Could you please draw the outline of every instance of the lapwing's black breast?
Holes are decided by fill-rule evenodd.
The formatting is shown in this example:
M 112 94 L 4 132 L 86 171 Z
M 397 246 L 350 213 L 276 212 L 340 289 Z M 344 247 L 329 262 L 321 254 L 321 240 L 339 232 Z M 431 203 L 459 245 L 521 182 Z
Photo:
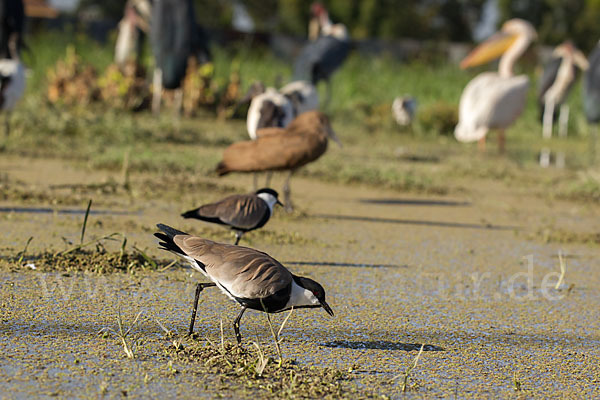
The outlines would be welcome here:
M 271 295 L 262 299 L 256 298 L 252 299 L 246 298 L 240 298 L 236 297 L 236 300 L 241 304 L 251 309 L 273 313 L 284 311 L 285 307 L 289 300 L 291 292 L 292 284 L 290 284 Z

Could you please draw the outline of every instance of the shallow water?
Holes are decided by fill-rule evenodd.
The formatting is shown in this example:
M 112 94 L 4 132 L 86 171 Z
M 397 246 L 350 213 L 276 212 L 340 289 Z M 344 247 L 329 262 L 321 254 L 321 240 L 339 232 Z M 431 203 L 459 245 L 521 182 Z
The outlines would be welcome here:
M 580 208 L 574 213 L 570 203 L 540 204 L 536 199 L 506 190 L 497 203 L 482 191 L 468 198 L 416 197 L 369 188 L 340 186 L 297 179 L 294 183 L 296 201 L 303 209 L 290 217 L 279 211 L 263 230 L 273 235 L 253 231 L 244 237 L 242 244 L 260 249 L 287 263 L 293 273 L 310 276 L 325 286 L 328 301 L 336 315 L 332 319 L 322 310 L 295 310 L 283 332 L 283 357 L 296 359 L 299 364 L 339 368 L 350 373 L 359 387 L 369 392 L 400 398 L 400 379 L 424 343 L 424 350 L 410 380 L 418 386 L 417 397 L 506 397 L 515 395 L 513 379 L 519 380 L 526 396 L 600 397 L 600 284 L 598 247 L 574 243 L 559 244 L 533 240 L 526 233 L 537 230 L 547 218 L 569 223 L 576 219 L 582 230 L 592 230 L 598 207 Z M 216 376 L 195 374 L 194 364 L 176 364 L 177 374 L 170 373 L 168 348 L 171 344 L 159 324 L 182 336 L 188 328 L 195 283 L 203 277 L 189 269 L 176 266 L 163 271 L 138 271 L 107 274 L 37 270 L 14 264 L 0 271 L 0 391 L 19 397 L 46 395 L 89 397 L 147 396 L 213 397 L 220 384 Z M 112 232 L 124 232 L 129 242 L 154 257 L 171 260 L 171 255 L 157 250 L 152 232 L 159 221 L 193 233 L 201 230 L 224 240 L 234 239 L 222 229 L 179 219 L 178 214 L 189 205 L 176 200 L 163 200 L 158 196 L 133 203 L 134 214 L 90 214 L 87 237 L 92 238 Z M 0 247 L 4 257 L 14 256 L 33 235 L 28 254 L 65 249 L 64 237 L 77 244 L 83 215 L 47 213 L 24 214 L 13 212 L 1 215 Z M 234 342 L 231 323 L 240 309 L 215 289 L 203 290 L 196 325 L 197 336 L 219 343 L 221 319 L 226 340 Z M 240 326 L 246 347 L 255 340 L 273 353 L 265 314 L 247 311 Z M 116 330 L 119 308 L 126 327 L 142 312 L 131 334 L 140 337 L 135 360 L 128 360 L 117 337 L 98 334 L 105 328 Z M 560 270 L 556 254 L 560 248 L 567 256 L 567 273 L 560 291 L 553 288 Z M 248 182 L 242 177 L 229 179 L 244 189 Z M 118 250 L 120 243 L 107 242 L 107 250 Z M 249 395 L 224 391 L 226 398 Z M 519 216 L 510 206 L 519 204 Z M 272 317 L 279 324 L 285 315 Z M 213 200 L 207 192 L 201 201 Z M 5 209 L 21 205 L 0 204 Z

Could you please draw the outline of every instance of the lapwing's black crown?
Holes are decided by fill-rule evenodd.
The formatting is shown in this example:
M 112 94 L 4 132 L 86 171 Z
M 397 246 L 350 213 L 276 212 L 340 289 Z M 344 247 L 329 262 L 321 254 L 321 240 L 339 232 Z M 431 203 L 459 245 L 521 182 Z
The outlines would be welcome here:
M 294 278 L 299 285 L 308 290 L 311 291 L 320 302 L 325 302 L 325 291 L 323 287 L 317 282 L 309 278 L 296 276 L 294 274 Z
M 257 194 L 265 193 L 270 194 L 276 198 L 278 198 L 278 192 L 270 188 L 263 188 L 256 191 L 256 195 Z

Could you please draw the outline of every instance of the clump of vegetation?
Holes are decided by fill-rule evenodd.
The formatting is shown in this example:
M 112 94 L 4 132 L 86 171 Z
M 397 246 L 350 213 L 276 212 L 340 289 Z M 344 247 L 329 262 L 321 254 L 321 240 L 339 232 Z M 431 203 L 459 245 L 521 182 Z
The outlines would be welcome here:
M 218 377 L 222 384 L 237 393 L 246 390 L 261 398 L 307 398 L 332 399 L 346 397 L 353 393 L 352 398 L 363 398 L 367 396 L 355 392 L 356 388 L 349 387 L 351 377 L 347 372 L 330 368 L 324 368 L 313 366 L 308 367 L 299 365 L 294 360 L 282 359 L 279 364 L 265 355 L 260 347 L 256 345 L 250 349 L 228 343 L 216 344 L 205 341 L 195 341 L 189 340 L 169 346 L 166 350 L 166 354 L 175 362 L 186 364 L 190 372 L 200 375 L 212 374 Z
M 567 244 L 574 243 L 581 244 L 600 245 L 600 232 L 577 232 L 569 231 L 559 228 L 551 227 L 553 228 L 545 228 L 537 231 L 534 236 L 541 239 L 544 243 L 560 243 Z
M 81 59 L 76 53 L 74 46 L 68 46 L 66 52 L 66 57 L 58 61 L 54 68 L 49 70 L 47 74 L 48 84 L 47 97 L 50 102 L 71 105 L 85 105 L 100 99 L 100 92 L 97 83 L 97 73 L 95 68 Z
M 17 261 L 21 258 L 21 263 L 26 261 L 36 267 L 34 269 L 45 272 L 53 271 L 68 272 L 89 272 L 101 274 L 105 274 L 120 272 L 129 273 L 136 270 L 150 270 L 163 268 L 169 264 L 166 262 L 152 262 L 139 252 L 127 253 L 114 253 L 102 251 L 94 251 L 83 250 L 66 254 L 57 254 L 46 252 L 28 255 L 26 257 L 17 257 L 14 259 L 4 259 L 0 260 L 0 266 L 9 269 L 14 269 L 16 265 L 20 265 Z
M 558 193 L 557 197 L 568 200 L 573 200 L 587 202 L 600 202 L 600 180 L 590 177 L 584 177 L 586 178 L 575 180 L 577 181 L 571 183 Z
M 63 237 L 63 239 L 70 246 L 65 250 L 52 253 L 47 251 L 34 255 L 26 255 L 27 249 L 34 237 L 30 237 L 25 244 L 24 249 L 11 258 L 0 260 L 0 265 L 9 269 L 13 269 L 15 265 L 20 266 L 26 260 L 32 269 L 47 271 L 78 272 L 111 273 L 119 271 L 130 273 L 135 270 L 150 269 L 159 269 L 159 264 L 134 245 L 132 254 L 127 251 L 127 236 L 114 232 L 85 242 L 85 236 L 88 219 L 93 200 L 89 200 L 82 224 L 79 244 L 74 244 Z M 120 242 L 120 252 L 108 252 L 104 246 L 105 241 L 115 241 Z M 96 250 L 84 250 L 94 245 Z M 167 267 L 175 263 L 171 261 Z
M 422 353 L 425 345 L 423 344 L 420 348 L 418 353 L 414 360 L 413 364 L 408 367 L 403 375 L 398 375 L 395 379 L 403 377 L 402 382 L 401 390 L 403 393 L 409 390 L 415 390 L 419 387 L 415 384 L 409 386 L 409 379 L 410 381 L 412 371 L 415 369 Z
M 131 323 L 129 328 L 125 328 L 120 307 L 119 307 L 116 318 L 118 329 L 116 331 L 111 328 L 104 327 L 98 332 L 105 337 L 109 334 L 112 334 L 118 338 L 123 346 L 123 350 L 127 358 L 133 359 L 136 355 L 135 353 L 141 337 L 140 333 L 131 336 L 132 331 L 135 327 L 143 311 L 139 312 Z
M 458 122 L 458 115 L 457 106 L 443 101 L 439 101 L 432 104 L 424 106 L 417 114 L 417 121 L 421 130 L 425 133 L 435 133 L 441 135 L 452 135 L 455 127 Z
M 105 103 L 113 107 L 126 110 L 139 111 L 149 108 L 150 102 L 150 89 L 146 80 L 146 72 L 145 68 L 134 61 L 129 61 L 122 70 L 115 64 L 109 65 L 97 82 L 100 92 L 100 99 Z

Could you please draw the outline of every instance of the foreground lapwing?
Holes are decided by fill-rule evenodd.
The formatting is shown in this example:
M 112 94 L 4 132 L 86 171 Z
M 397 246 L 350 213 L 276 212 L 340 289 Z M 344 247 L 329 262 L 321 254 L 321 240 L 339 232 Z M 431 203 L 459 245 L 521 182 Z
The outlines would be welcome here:
M 283 205 L 278 199 L 278 194 L 275 190 L 268 188 L 263 188 L 254 193 L 229 196 L 217 202 L 204 205 L 200 207 L 181 214 L 184 218 L 192 218 L 228 226 L 236 232 L 236 238 L 235 245 L 237 245 L 244 233 L 260 228 L 265 225 L 273 213 L 273 209 L 276 204 Z
M 162 231 L 153 234 L 162 241 L 158 243 L 161 249 L 170 251 L 188 261 L 192 268 L 200 272 L 212 281 L 208 283 L 197 283 L 189 331 L 190 336 L 193 332 L 200 292 L 207 287 L 217 286 L 227 296 L 241 305 L 241 311 L 234 321 L 233 326 L 238 344 L 242 343 L 239 328 L 240 321 L 247 308 L 270 313 L 276 313 L 295 308 L 322 308 L 333 317 L 333 312 L 325 300 L 325 291 L 320 284 L 308 278 L 294 275 L 279 262 L 265 253 L 249 248 L 215 242 L 188 234 L 162 224 L 157 224 L 158 229 Z
M 334 132 L 326 115 L 318 111 L 308 111 L 298 116 L 285 129 L 277 128 L 266 128 L 259 131 L 259 135 L 256 140 L 239 142 L 233 144 L 226 148 L 223 155 L 223 159 L 218 165 L 216 170 L 219 175 L 223 175 L 233 172 L 290 171 L 283 189 L 286 210 L 291 211 L 291 206 L 289 181 L 294 171 L 303 166 L 319 158 L 327 149 L 328 139 L 331 139 L 341 145 Z

